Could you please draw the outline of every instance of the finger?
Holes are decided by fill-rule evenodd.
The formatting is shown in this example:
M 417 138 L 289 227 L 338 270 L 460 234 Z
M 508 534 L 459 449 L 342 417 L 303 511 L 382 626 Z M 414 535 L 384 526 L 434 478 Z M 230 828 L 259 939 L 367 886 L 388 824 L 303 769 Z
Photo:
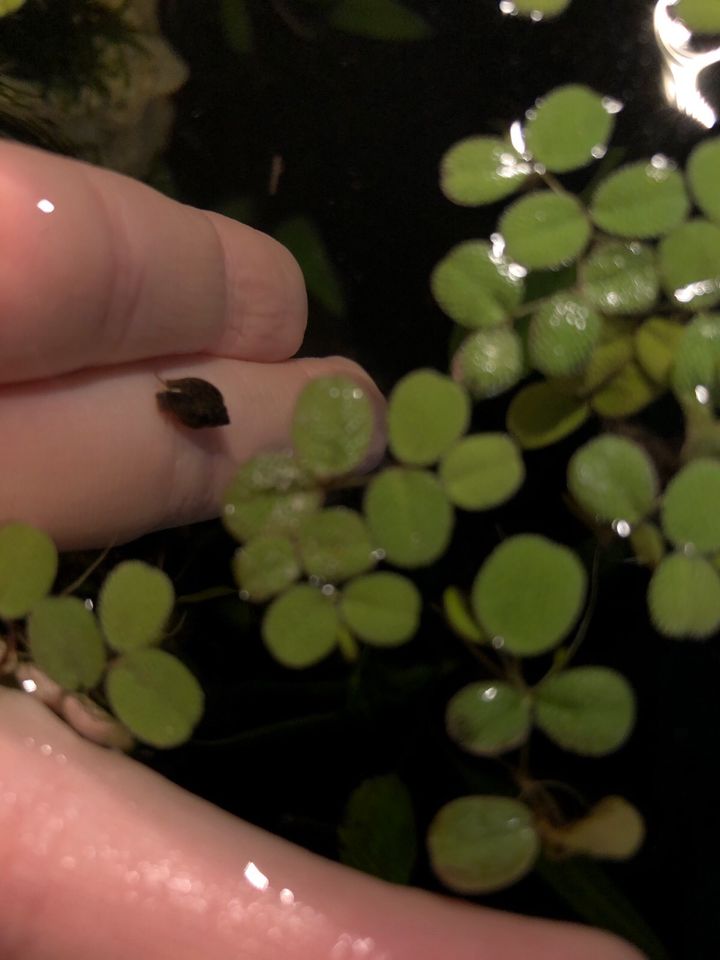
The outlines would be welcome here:
M 23 146 L 0 141 L 0 189 L 2 248 L 0 271 L 0 382 L 17 382 L 82 369 L 164 355 L 207 353 L 254 360 L 283 360 L 295 353 L 303 337 L 307 303 L 300 270 L 287 250 L 267 236 L 231 220 L 176 203 L 131 178 Z
M 36 383 L 0 387 L 0 431 L 5 469 L 0 472 L 0 522 L 19 519 L 45 529 L 63 549 L 105 545 L 128 540 L 151 530 L 217 517 L 222 493 L 240 464 L 260 451 L 287 447 L 296 399 L 310 378 L 326 375 L 346 374 L 360 384 L 380 411 L 384 401 L 363 370 L 343 358 L 298 360 L 275 364 L 202 359 L 179 366 L 168 362 L 125 366 L 97 374 L 83 372 Z M 227 427 L 205 430 L 187 429 L 158 410 L 155 395 L 162 387 L 157 378 L 196 376 L 210 380 L 223 393 L 232 423 Z
M 22 694 L 0 692 L 3 725 L 0 735 L 0 900 L 4 907 L 0 927 L 0 955 L 6 960 L 159 960 L 438 960 L 528 960 L 640 960 L 638 952 L 621 942 L 592 930 L 498 913 L 386 884 L 323 860 L 237 820 L 172 785 L 127 759 L 80 741 L 51 714 Z

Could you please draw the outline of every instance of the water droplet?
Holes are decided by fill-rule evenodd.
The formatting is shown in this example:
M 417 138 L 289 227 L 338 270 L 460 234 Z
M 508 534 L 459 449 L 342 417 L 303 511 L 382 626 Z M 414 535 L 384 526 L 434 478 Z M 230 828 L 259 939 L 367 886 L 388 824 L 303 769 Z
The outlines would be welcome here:
M 617 114 L 623 109 L 624 105 L 622 101 L 608 96 L 603 97 L 601 102 L 602 106 L 608 114 Z
M 527 147 L 525 141 L 524 130 L 521 122 L 516 120 L 511 125 L 509 133 L 511 143 L 516 152 L 524 158 L 528 158 Z
M 530 15 L 530 19 L 534 22 L 541 22 L 544 18 L 544 14 L 539 10 L 533 10 Z
M 518 12 L 516 7 L 512 0 L 500 0 L 499 5 L 500 12 L 505 15 L 513 16 L 517 15 Z
M 263 891 L 269 888 L 269 878 L 250 860 L 246 865 L 243 872 L 246 880 L 253 888 Z
M 502 649 L 505 645 L 505 641 L 503 637 L 499 636 L 494 636 L 491 641 L 491 645 L 492 645 L 494 649 L 498 650 Z
M 695 386 L 694 392 L 695 396 L 699 403 L 705 405 L 710 402 L 710 390 L 705 386 L 700 384 Z
M 326 596 L 332 596 L 336 592 L 336 588 L 333 584 L 325 583 L 321 589 L 321 593 Z
M 626 538 L 631 535 L 632 530 L 631 526 L 625 519 L 617 519 L 612 522 L 612 528 L 616 534 L 622 538 Z
M 598 160 L 603 158 L 607 153 L 607 146 L 603 144 L 598 144 L 591 149 L 591 154 L 593 158 Z
M 94 607 L 94 603 L 92 599 L 88 598 L 86 598 L 83 602 L 85 609 L 89 611 L 93 611 Z
M 371 552 L 371 556 L 377 561 L 381 561 L 385 559 L 386 553 L 384 549 L 380 548 L 376 548 Z
M 55 206 L 48 198 L 43 198 L 38 201 L 36 205 L 39 210 L 44 213 L 47 214 L 54 212 Z
M 498 691 L 497 687 L 489 687 L 481 694 L 481 699 L 486 702 L 492 702 L 497 697 Z
M 541 163 L 535 163 L 533 167 L 534 171 L 537 175 L 542 176 L 546 173 L 546 166 Z
M 32 693 L 36 692 L 38 688 L 36 682 L 32 679 L 28 678 L 21 681 L 21 686 L 24 691 L 28 693 Z
M 279 894 L 279 899 L 283 905 L 293 905 L 295 901 L 295 897 L 293 891 L 288 888 L 283 888 Z

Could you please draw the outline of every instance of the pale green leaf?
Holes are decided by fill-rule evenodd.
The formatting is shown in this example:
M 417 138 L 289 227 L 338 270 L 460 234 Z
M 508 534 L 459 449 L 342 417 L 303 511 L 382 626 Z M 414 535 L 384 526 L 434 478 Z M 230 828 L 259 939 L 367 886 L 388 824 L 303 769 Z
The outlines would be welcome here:
M 626 679 L 616 671 L 604 667 L 584 666 L 563 671 L 544 680 L 535 690 L 535 721 L 550 739 L 566 750 L 586 756 L 600 756 L 617 750 L 628 738 L 634 725 L 636 710 L 634 693 Z
M 369 530 L 362 516 L 349 508 L 338 506 L 311 515 L 304 520 L 298 531 L 298 552 L 304 569 L 308 576 L 333 583 L 337 583 L 370 569 L 376 562 Z
M 525 142 L 534 159 L 550 171 L 561 173 L 583 167 L 604 154 L 614 126 L 614 117 L 608 108 L 608 101 L 586 86 L 575 84 L 569 84 L 555 89 L 538 101 L 533 109 L 528 112 L 528 121 L 525 128 Z
M 600 228 L 611 234 L 632 239 L 661 236 L 681 224 L 687 215 L 690 205 L 682 176 L 665 157 L 658 155 L 647 161 L 642 161 L 628 165 L 613 173 L 599 185 L 594 195 L 590 210 L 591 217 Z
M 578 429 L 587 419 L 590 413 L 590 407 L 584 400 L 571 396 L 550 382 L 528 384 L 513 397 L 507 412 L 507 429 L 523 449 L 538 449 L 558 442 Z
M 531 165 L 520 156 L 509 143 L 498 138 L 486 136 L 475 136 L 459 141 L 444 154 L 440 166 L 440 185 L 445 196 L 455 203 L 464 206 L 478 206 L 495 202 L 511 195 L 519 189 L 532 171 Z
M 104 580 L 98 599 L 98 617 L 107 642 L 117 651 L 126 651 L 160 642 L 175 601 L 174 587 L 168 576 L 162 571 L 141 561 L 126 561 L 117 565 Z
M 496 756 L 519 746 L 527 739 L 531 724 L 531 704 L 530 697 L 504 681 L 481 681 L 467 685 L 452 697 L 447 706 L 445 719 L 448 736 L 465 751 L 478 756 Z
M 235 552 L 232 562 L 232 568 L 235 579 L 245 598 L 253 602 L 263 602 L 283 590 L 296 580 L 300 574 L 300 566 L 294 545 L 287 537 L 277 535 L 261 535 L 249 541 L 246 545 Z
M 679 0 L 672 9 L 674 14 L 681 19 L 691 31 L 708 34 L 720 34 L 720 3 L 716 0 Z
M 586 815 L 561 826 L 543 823 L 542 828 L 543 842 L 551 844 L 554 849 L 560 852 L 612 860 L 624 860 L 632 858 L 639 850 L 645 838 L 645 825 L 641 813 L 624 798 L 619 796 L 605 796 Z
M 491 892 L 505 888 L 518 880 L 530 871 L 538 855 L 540 846 L 531 811 L 520 801 L 506 797 L 477 795 L 461 797 L 446 804 L 436 815 L 430 825 L 427 841 L 431 864 L 435 873 L 447 887 L 459 893 L 472 895 Z
M 522 341 L 515 331 L 507 327 L 496 327 L 489 330 L 480 330 L 468 336 L 457 351 L 452 362 L 452 377 L 461 382 L 476 399 L 483 399 L 499 395 L 514 386 L 523 376 L 525 369 Z
M 50 591 L 56 575 L 58 563 L 57 549 L 47 534 L 27 524 L 21 523 L 8 523 L 0 527 L 0 617 L 9 620 L 20 618 L 28 614 L 34 605 Z
M 529 358 L 534 367 L 550 377 L 565 377 L 575 374 L 587 365 L 601 332 L 602 322 L 601 316 L 578 296 L 570 293 L 562 293 L 550 298 L 537 310 L 530 323 L 528 344 Z
M 443 457 L 439 469 L 440 480 L 449 498 L 455 505 L 467 510 L 486 510 L 505 502 L 513 496 L 522 484 L 525 476 L 525 467 L 518 447 L 510 437 L 502 433 L 475 434 L 460 440 Z
M 456 245 L 436 266 L 431 276 L 431 286 L 434 297 L 443 311 L 458 323 L 470 329 L 494 327 L 506 321 L 523 300 L 524 284 L 521 271 L 504 255 L 493 252 L 492 246 L 487 241 L 471 240 Z
M 385 571 L 357 577 L 343 588 L 340 603 L 340 613 L 346 624 L 360 639 L 374 646 L 385 647 L 397 646 L 411 639 L 418 627 L 421 610 L 421 597 L 416 587 L 410 580 L 396 573 Z
M 720 189 L 718 189 L 718 169 L 720 169 L 720 136 L 702 142 L 692 151 L 687 164 L 687 176 L 690 189 L 699 208 L 710 220 L 720 222 Z M 718 21 L 720 24 L 720 4 L 717 4 L 718 16 Z
M 306 584 L 291 586 L 284 594 L 274 600 L 266 612 L 262 627 L 264 643 L 273 657 L 285 667 L 297 669 L 311 666 L 326 658 L 336 646 L 339 621 L 336 608 L 332 600 L 318 589 Z
M 106 654 L 100 630 L 94 615 L 79 598 L 68 596 L 44 597 L 35 605 L 28 620 L 27 630 L 31 656 L 41 670 L 66 690 L 87 690 L 95 686 L 100 679 L 106 662 Z
M 390 450 L 397 459 L 409 465 L 424 466 L 434 463 L 464 434 L 470 421 L 471 409 L 470 399 L 465 389 L 448 377 L 433 370 L 416 370 L 406 376 L 397 383 L 390 396 L 388 406 L 388 429 Z
M 590 238 L 591 226 L 585 211 L 579 202 L 569 194 L 559 194 L 549 190 L 541 190 L 529 194 L 517 200 L 507 208 L 500 219 L 498 228 L 505 240 L 507 256 L 529 269 L 544 269 L 557 267 L 574 261 L 584 250 Z
M 689 547 L 705 554 L 720 550 L 720 460 L 701 458 L 691 462 L 675 475 L 665 491 L 662 506 L 662 526 L 667 537 L 676 546 L 683 549 Z
M 676 321 L 660 317 L 650 317 L 636 331 L 634 337 L 634 351 L 641 368 L 653 381 L 662 386 L 667 386 L 679 347 L 686 327 Z
M 712 565 L 701 557 L 676 552 L 669 555 L 659 564 L 653 574 L 648 590 L 648 604 L 651 620 L 659 632 L 669 637 L 678 638 L 704 639 L 715 634 L 720 627 L 720 577 Z
M 658 490 L 658 480 L 654 466 L 644 449 L 637 444 L 621 436 L 606 434 L 592 440 L 577 450 L 568 464 L 568 487 L 574 498 L 587 513 L 604 523 L 614 523 L 622 521 L 632 525 L 643 518 L 652 510 Z
M 610 240 L 599 243 L 580 265 L 580 280 L 582 296 L 591 305 L 606 315 L 628 315 L 644 313 L 653 308 L 659 293 L 659 278 L 654 251 L 644 243 Z
M 688 311 L 710 307 L 720 302 L 720 226 L 702 219 L 693 219 L 679 226 L 662 239 L 659 249 L 659 266 L 663 288 L 672 302 L 680 308 Z

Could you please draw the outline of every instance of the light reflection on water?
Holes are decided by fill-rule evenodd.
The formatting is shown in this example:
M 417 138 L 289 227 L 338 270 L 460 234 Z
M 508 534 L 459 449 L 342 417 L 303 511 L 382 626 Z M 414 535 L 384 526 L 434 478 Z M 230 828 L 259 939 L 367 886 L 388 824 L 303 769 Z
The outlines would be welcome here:
M 709 130 L 717 121 L 717 115 L 715 111 L 702 95 L 699 88 L 699 76 L 709 65 L 720 62 L 720 47 L 705 51 L 694 51 L 691 46 L 693 35 L 682 22 L 670 14 L 677 0 L 658 0 L 654 11 L 653 24 L 655 37 L 663 58 L 663 90 L 669 102 L 682 112 Z

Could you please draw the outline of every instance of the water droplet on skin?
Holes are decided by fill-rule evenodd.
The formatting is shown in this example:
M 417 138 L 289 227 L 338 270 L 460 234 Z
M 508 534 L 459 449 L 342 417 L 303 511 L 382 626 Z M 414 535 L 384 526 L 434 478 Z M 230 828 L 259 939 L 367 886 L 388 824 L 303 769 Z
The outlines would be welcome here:
M 37 202 L 36 206 L 42 213 L 47 214 L 54 212 L 55 206 L 50 200 L 46 198 L 42 198 Z
M 256 889 L 262 891 L 267 890 L 270 884 L 268 877 L 250 860 L 246 865 L 243 872 L 245 878 L 250 885 Z
M 293 891 L 287 888 L 284 888 L 280 891 L 279 896 L 280 902 L 284 905 L 293 905 L 295 901 L 295 897 Z
M 28 693 L 32 693 L 36 692 L 38 688 L 37 683 L 33 680 L 28 678 L 21 681 L 21 686 L 24 691 Z

